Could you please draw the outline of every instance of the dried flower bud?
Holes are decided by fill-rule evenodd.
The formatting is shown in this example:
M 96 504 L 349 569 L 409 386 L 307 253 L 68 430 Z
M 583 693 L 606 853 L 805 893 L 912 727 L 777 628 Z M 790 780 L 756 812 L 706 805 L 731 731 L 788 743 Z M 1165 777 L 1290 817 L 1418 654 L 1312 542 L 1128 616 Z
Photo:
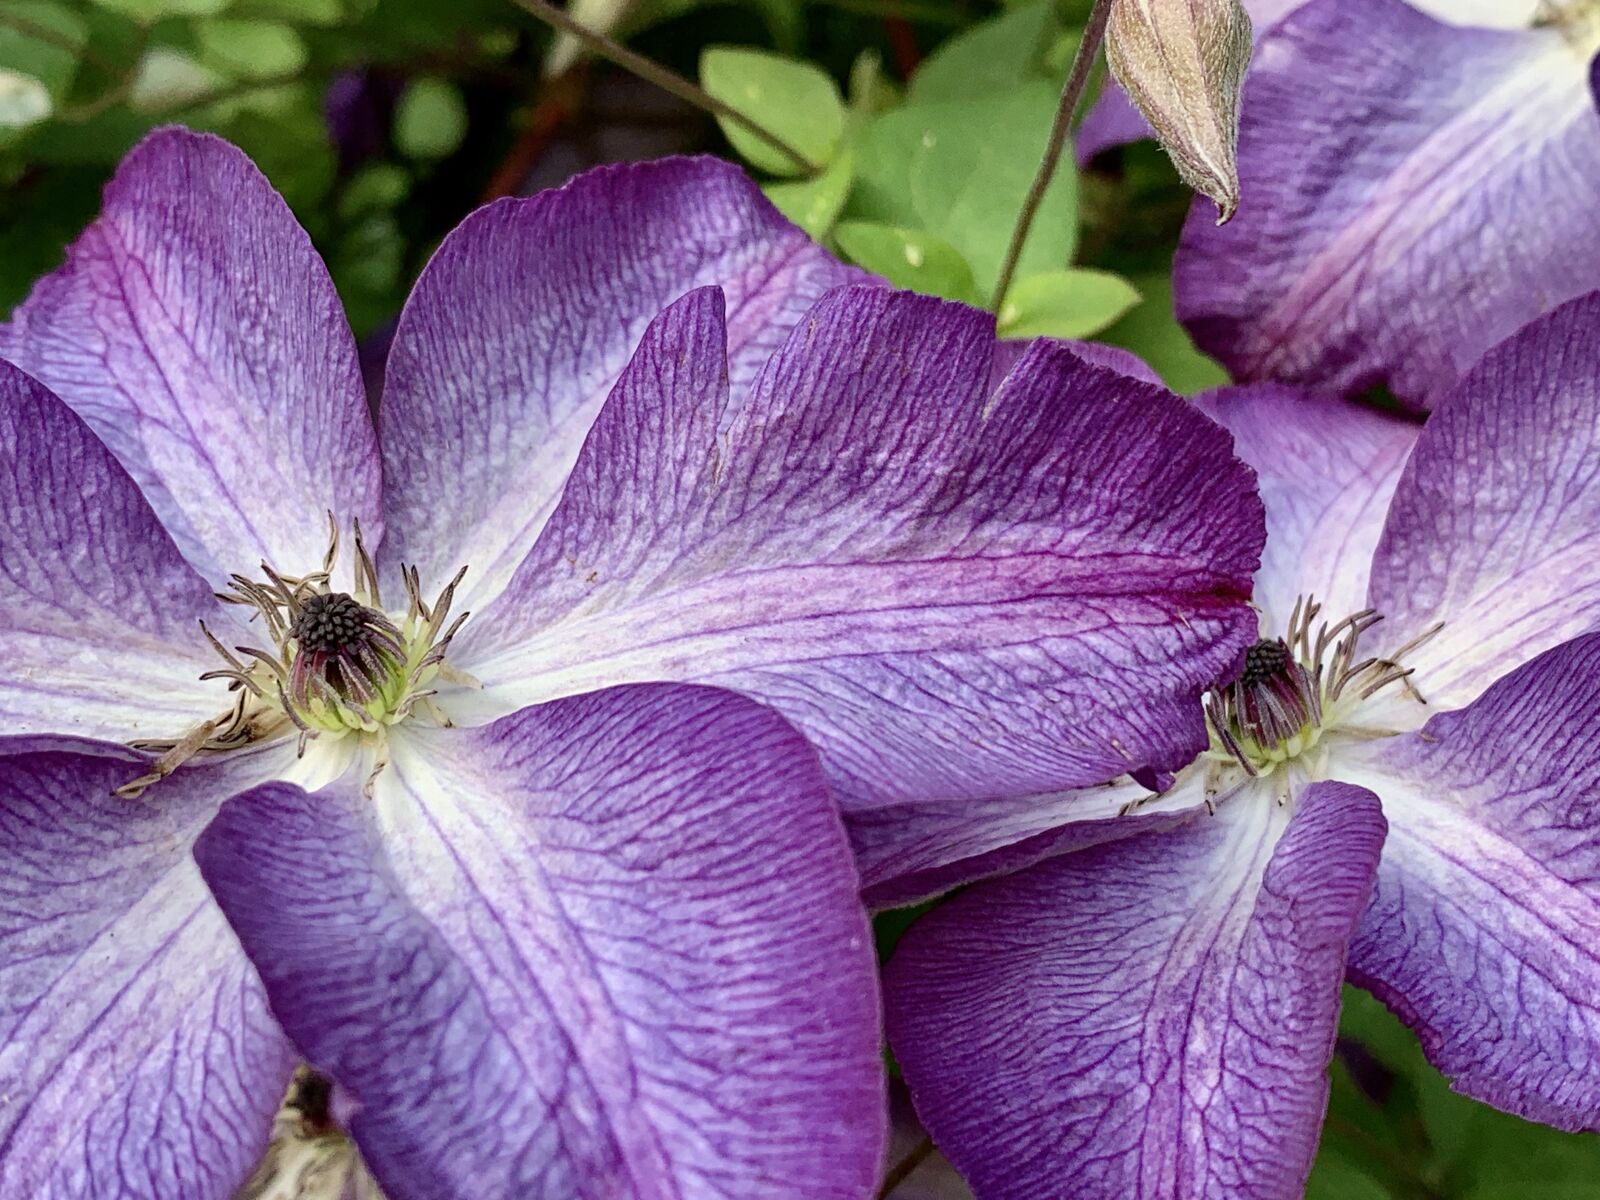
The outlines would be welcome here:
M 1217 204 L 1220 224 L 1230 219 L 1238 205 L 1237 143 L 1241 92 L 1252 49 L 1252 24 L 1239 0 L 1114 0 L 1107 29 L 1107 57 L 1114 75 L 1157 133 L 1184 182 Z

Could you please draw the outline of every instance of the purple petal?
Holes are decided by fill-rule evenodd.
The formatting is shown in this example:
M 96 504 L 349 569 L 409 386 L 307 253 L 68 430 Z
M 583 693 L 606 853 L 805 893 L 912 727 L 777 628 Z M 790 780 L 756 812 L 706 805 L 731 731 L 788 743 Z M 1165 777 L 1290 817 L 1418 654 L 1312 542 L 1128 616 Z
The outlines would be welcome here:
M 1104 91 L 1085 116 L 1075 136 L 1076 159 L 1080 166 L 1086 166 L 1105 151 L 1154 136 L 1151 127 L 1118 84 L 1108 78 Z
M 730 686 L 774 705 L 811 737 L 847 810 L 1042 793 L 1100 783 L 1135 767 L 1175 767 L 1202 748 L 1198 692 L 1233 666 L 1256 632 L 1244 589 L 1262 541 L 1259 503 L 1223 432 L 1168 392 L 1089 365 L 1065 347 L 1037 342 L 988 402 L 993 320 L 975 309 L 874 287 L 833 292 L 769 364 L 743 405 L 729 405 L 723 369 L 720 297 L 711 289 L 690 295 L 656 321 L 594 428 L 546 532 L 505 595 L 464 630 L 456 655 L 499 710 L 621 682 L 667 678 Z
M 70 249 L 66 266 L 42 280 L 0 334 L 0 354 L 41 380 L 85 419 L 133 476 L 189 561 L 217 587 L 234 571 L 250 572 L 263 560 L 292 575 L 316 571 L 328 541 L 327 511 L 362 520 L 370 541 L 378 536 L 380 464 L 351 334 L 327 272 L 284 202 L 241 151 L 214 137 L 171 127 L 150 136 L 128 156 L 107 188 L 102 214 Z
M 1533 317 L 1600 284 L 1600 239 L 1594 238 L 1591 198 L 1600 188 L 1600 121 L 1589 85 L 1589 60 L 1556 28 L 1512 31 L 1455 28 L 1430 19 L 1399 0 L 1313 0 L 1284 20 L 1260 44 L 1245 92 L 1239 162 L 1243 201 L 1235 221 L 1215 228 L 1207 205 L 1192 211 L 1176 263 L 1177 309 L 1201 348 L 1219 358 L 1239 381 L 1271 379 L 1354 393 L 1381 382 L 1408 403 L 1434 403 L 1487 349 Z
M 1293 819 L 1264 794 L 1248 793 L 1175 831 L 1140 836 L 1046 862 L 1019 874 L 977 885 L 919 921 L 903 939 L 884 977 L 891 1041 L 923 1122 L 982 1200 L 1035 1200 L 1071 1178 L 1074 1200 L 1164 1200 L 1176 1196 L 1222 1200 L 1298 1200 L 1311 1164 L 1328 1092 L 1326 1069 L 1336 1028 L 1346 945 L 1369 893 L 1385 827 L 1376 799 L 1360 788 L 1322 782 L 1301 793 Z
M 197 625 L 221 612 L 205 581 L 187 564 L 134 482 L 79 417 L 37 382 L 0 360 L 0 663 L 0 734 L 66 733 L 113 741 L 175 735 L 226 707 L 226 694 L 217 683 L 200 683 L 198 676 L 215 665 Z
M 262 986 L 196 870 L 189 845 L 219 799 L 215 771 L 186 771 L 162 784 L 156 799 L 133 802 L 110 795 L 113 788 L 141 769 L 129 754 L 106 747 L 94 754 L 63 740 L 54 748 L 38 742 L 24 753 L 0 740 L 0 1093 L 0 1195 L 38 1200 L 118 1200 L 154 1196 L 167 1200 L 227 1200 L 267 1143 L 271 1120 L 297 1060 L 268 1012 Z
M 1392 826 L 1371 906 L 1351 947 L 1351 973 L 1416 1029 L 1430 1058 L 1461 1092 L 1520 1115 L 1568 1129 L 1600 1128 L 1600 737 L 1600 636 L 1589 635 L 1553 649 L 1494 684 L 1470 709 L 1438 715 L 1419 733 L 1371 744 L 1359 769 L 1342 773 L 1378 791 Z
M 352 1132 L 390 1200 L 489 1195 L 540 1198 L 798 1197 L 855 1200 L 868 1192 L 879 1166 L 884 1122 L 873 955 L 845 841 L 809 747 L 772 712 L 712 689 L 653 686 L 607 691 L 527 710 L 487 728 L 428 732 L 398 741 L 373 801 L 337 789 L 312 796 L 281 784 L 260 789 L 226 807 L 197 850 L 203 871 L 262 971 L 284 1028 L 361 1103 Z
M 739 393 L 794 323 L 827 288 L 860 276 L 835 261 L 778 213 L 749 178 L 730 165 L 707 158 L 602 168 L 532 199 L 501 201 L 475 213 L 444 241 L 409 300 L 389 358 L 382 421 L 391 533 L 387 557 L 420 566 L 424 585 L 436 587 L 470 563 L 462 603 L 477 610 L 498 594 L 540 534 L 595 416 L 649 322 L 665 305 L 695 287 L 716 283 L 728 291 L 731 383 Z
M 1138 355 L 1121 347 L 1096 342 L 1073 339 L 1048 339 L 1049 343 L 1067 348 L 1087 363 L 1157 386 L 1164 386 L 1159 375 Z M 1010 339 L 996 342 L 991 365 L 989 392 L 996 391 L 1006 377 L 1024 358 L 1037 339 Z
M 1268 540 L 1255 581 L 1255 600 L 1264 613 L 1263 629 L 1281 636 L 1299 597 L 1314 596 L 1334 622 L 1365 607 L 1369 569 L 1398 478 L 1422 427 L 1418 423 L 1343 401 L 1319 399 L 1280 384 L 1222 389 L 1195 399 L 1196 406 L 1234 434 L 1236 452 L 1256 470 L 1267 515 Z
M 1427 423 L 1401 479 L 1373 563 L 1369 602 L 1386 616 L 1389 645 L 1396 646 L 1442 619 L 1444 628 L 1405 659 L 1423 696 L 1440 708 L 1465 706 L 1498 677 L 1553 646 L 1600 623 L 1600 293 L 1569 303 L 1494 349 L 1442 403 Z

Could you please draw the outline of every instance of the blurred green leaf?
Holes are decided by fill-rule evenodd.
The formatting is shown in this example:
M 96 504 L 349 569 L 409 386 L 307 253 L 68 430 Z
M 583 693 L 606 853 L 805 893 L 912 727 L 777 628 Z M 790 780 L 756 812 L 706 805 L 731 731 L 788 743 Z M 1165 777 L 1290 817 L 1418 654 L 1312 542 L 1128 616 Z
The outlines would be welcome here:
M 1100 335 L 1100 340 L 1128 349 L 1143 358 L 1173 390 L 1181 394 L 1190 395 L 1229 383 L 1227 374 L 1219 364 L 1199 351 L 1174 315 L 1171 282 L 1165 274 L 1135 275 L 1129 282 L 1144 296 L 1144 301 Z
M 1393 1200 L 1393 1193 L 1376 1180 L 1357 1162 L 1340 1150 L 1325 1145 L 1318 1155 L 1306 1189 L 1305 1200 Z
M 144 112 L 161 113 L 211 93 L 224 82 L 224 77 L 175 47 L 158 45 L 150 49 L 140 63 L 128 101 L 134 108 Z
M 458 87 L 446 80 L 435 78 L 423 78 L 412 83 L 401 96 L 395 113 L 394 124 L 395 145 L 406 155 L 419 159 L 437 159 L 447 157 L 459 147 L 467 131 L 468 116 L 465 102 Z
M 815 239 L 821 240 L 834 224 L 846 201 L 854 175 L 854 156 L 848 147 L 822 172 L 811 180 L 769 183 L 763 189 L 767 196 L 783 214 Z
M 712 46 L 703 51 L 700 67 L 701 83 L 708 93 L 739 111 L 819 166 L 829 164 L 838 149 L 844 127 L 844 106 L 834 81 L 816 65 L 764 52 L 730 47 Z M 763 172 L 786 177 L 803 173 L 800 167 L 781 152 L 733 121 L 718 117 L 723 132 L 738 153 Z
M 1408 1200 L 1547 1200 L 1600 1200 L 1600 1138 L 1593 1134 L 1568 1134 L 1505 1114 L 1454 1092 L 1446 1079 L 1428 1063 L 1415 1037 L 1370 994 L 1346 987 L 1340 1050 L 1333 1067 L 1329 1114 L 1307 1200 L 1369 1200 L 1369 1196 Z
M 6 13 L 13 21 L 0 23 L 0 70 L 6 71 L 6 97 L 0 100 L 10 108 L 12 120 L 0 120 L 0 124 L 16 128 L 40 118 L 21 119 L 45 102 L 46 115 L 66 98 L 79 67 L 79 53 L 88 39 L 88 29 L 82 17 L 62 5 L 34 0 L 7 0 Z
M 957 249 L 936 235 L 923 231 L 866 222 L 844 222 L 835 229 L 834 236 L 841 250 L 862 267 L 889 280 L 895 286 L 966 303 L 978 303 L 972 270 Z
M 912 104 L 971 98 L 1014 90 L 1023 79 L 1039 75 L 1048 32 L 1054 27 L 1053 6 L 1046 0 L 1040 0 L 983 22 L 952 37 L 920 65 L 908 84 L 907 99 Z
M 352 220 L 361 216 L 394 208 L 406 197 L 412 185 L 411 174 L 404 168 L 392 163 L 379 162 L 366 165 L 353 174 L 343 186 L 338 205 L 338 214 L 342 219 Z
M 6 189 L 5 219 L 0 221 L 0 320 L 26 296 L 36 279 L 60 265 L 66 244 L 92 219 L 99 206 L 99 193 L 105 177 L 102 171 L 91 168 L 66 167 L 40 173 L 22 184 Z
M 320 90 L 306 84 L 292 91 L 298 102 L 269 113 L 249 108 L 229 110 L 192 119 L 190 123 L 211 129 L 239 145 L 259 166 L 315 237 L 322 233 L 330 217 L 323 205 L 331 190 L 336 170 L 335 156 L 320 107 Z
M 150 22 L 163 17 L 184 16 L 210 16 L 222 12 L 230 6 L 233 0 L 90 0 L 99 7 L 119 13 L 142 22 Z
M 1019 213 L 1046 144 L 1058 100 L 1053 86 L 1033 81 L 1007 93 L 973 100 L 908 105 L 877 118 L 864 129 L 858 171 L 860 181 L 846 212 L 851 217 L 929 229 L 957 248 L 971 267 L 981 296 L 991 295 Z M 1076 244 L 1076 174 L 1069 162 L 1063 163 L 1041 205 L 1019 267 L 1022 276 L 1062 268 L 1070 264 Z
M 308 60 L 307 47 L 297 32 L 288 25 L 274 21 L 225 18 L 200 22 L 195 29 L 196 44 L 202 61 L 225 75 L 242 79 L 275 78 L 292 74 L 304 68 Z
M 1140 294 L 1127 280 L 1109 272 L 1080 268 L 1047 272 L 1021 278 L 1012 288 L 997 317 L 1000 335 L 1009 338 L 1055 337 L 1060 338 L 1088 338 L 1106 329 L 1140 302 Z
M 390 316 L 400 301 L 405 245 L 403 235 L 394 217 L 387 213 L 374 213 L 361 219 L 342 234 L 329 261 L 330 272 L 340 293 L 353 329 L 358 337 L 365 336 Z
M 343 22 L 348 17 L 343 0 L 230 0 L 232 7 L 243 14 L 279 18 L 299 24 L 333 26 Z

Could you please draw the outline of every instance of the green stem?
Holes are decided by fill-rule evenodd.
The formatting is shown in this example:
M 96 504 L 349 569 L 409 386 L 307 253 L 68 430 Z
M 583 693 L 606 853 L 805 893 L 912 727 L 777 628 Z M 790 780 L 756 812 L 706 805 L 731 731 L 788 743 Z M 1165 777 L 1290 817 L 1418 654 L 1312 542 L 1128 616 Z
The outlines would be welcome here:
M 1073 60 L 1062 94 L 1045 152 L 1017 220 L 994 294 L 993 309 L 998 314 L 1009 290 L 1031 226 L 1054 175 L 1067 142 L 1075 112 L 1083 95 L 1104 38 L 1113 0 L 1095 0 Z

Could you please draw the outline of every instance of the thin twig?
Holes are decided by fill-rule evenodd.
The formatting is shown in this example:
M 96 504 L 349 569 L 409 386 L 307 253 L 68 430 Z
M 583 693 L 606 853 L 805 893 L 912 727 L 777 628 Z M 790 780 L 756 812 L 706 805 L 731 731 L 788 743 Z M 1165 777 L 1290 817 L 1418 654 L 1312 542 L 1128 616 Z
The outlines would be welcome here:
M 50 45 L 82 59 L 109 74 L 120 74 L 124 68 L 122 64 L 113 60 L 87 45 L 49 26 L 12 12 L 0 11 L 0 26 L 5 26 L 24 36 Z
M 545 0 L 511 0 L 519 7 L 556 28 L 578 39 L 595 53 L 689 104 L 736 123 L 786 157 L 807 174 L 816 174 L 821 168 L 785 141 L 737 109 L 711 95 L 687 79 L 572 19 L 566 12 Z
M 934 1149 L 931 1137 L 924 1137 L 898 1162 L 886 1174 L 878 1194 L 878 1200 L 887 1200 L 898 1186 L 902 1183 L 927 1159 Z
M 1073 60 L 1043 158 L 1018 217 L 994 294 L 993 309 L 998 314 L 1008 292 L 1031 226 L 1053 177 L 1068 139 L 1074 115 L 1085 89 L 1104 38 L 1113 0 L 1095 0 Z

